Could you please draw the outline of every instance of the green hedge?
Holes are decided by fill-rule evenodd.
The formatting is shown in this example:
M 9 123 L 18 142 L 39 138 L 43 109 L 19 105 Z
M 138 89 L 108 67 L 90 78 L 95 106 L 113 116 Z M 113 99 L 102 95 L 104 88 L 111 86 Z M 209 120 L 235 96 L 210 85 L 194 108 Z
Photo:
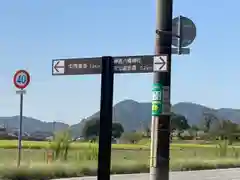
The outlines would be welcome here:
M 88 164 L 90 163 L 82 164 L 73 164 L 56 163 L 52 164 L 37 164 L 30 166 L 23 166 L 19 168 L 15 167 L 0 167 L 0 178 L 4 179 L 13 180 L 46 180 L 56 178 L 76 177 L 87 176 L 95 176 L 97 173 L 96 168 L 96 164 Z M 229 168 L 240 167 L 240 162 L 235 159 L 225 159 L 211 160 L 201 161 L 201 159 L 192 159 L 194 160 L 186 161 L 183 160 L 179 161 L 175 161 L 171 163 L 171 170 L 174 171 L 197 170 L 210 169 L 225 168 Z M 121 174 L 142 173 L 148 173 L 149 169 L 148 165 L 144 164 L 137 164 L 139 163 L 129 161 L 121 164 L 113 164 L 111 172 L 113 174 Z
M 63 164 L 40 165 L 36 165 L 31 167 L 24 166 L 19 168 L 14 167 L 2 168 L 0 171 L 0 176 L 2 179 L 15 180 L 45 180 L 57 178 L 77 177 L 88 176 L 96 176 L 97 174 L 97 170 L 96 166 L 88 166 L 73 164 L 69 165 Z M 126 174 L 135 173 L 148 172 L 148 166 L 143 164 L 125 164 L 124 166 L 122 165 L 113 165 L 112 168 L 111 173 L 114 174 Z

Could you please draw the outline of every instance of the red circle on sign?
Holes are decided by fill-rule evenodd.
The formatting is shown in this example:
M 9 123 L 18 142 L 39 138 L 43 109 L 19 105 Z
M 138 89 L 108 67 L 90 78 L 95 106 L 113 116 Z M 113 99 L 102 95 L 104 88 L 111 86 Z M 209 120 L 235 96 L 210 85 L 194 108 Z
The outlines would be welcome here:
M 25 88 L 29 85 L 30 81 L 30 75 L 27 71 L 23 70 L 19 70 L 14 74 L 13 81 L 13 82 L 16 88 L 20 89 L 24 89 Z M 20 77 L 18 76 L 22 74 L 26 76 L 26 82 L 22 83 L 19 83 L 17 78 Z

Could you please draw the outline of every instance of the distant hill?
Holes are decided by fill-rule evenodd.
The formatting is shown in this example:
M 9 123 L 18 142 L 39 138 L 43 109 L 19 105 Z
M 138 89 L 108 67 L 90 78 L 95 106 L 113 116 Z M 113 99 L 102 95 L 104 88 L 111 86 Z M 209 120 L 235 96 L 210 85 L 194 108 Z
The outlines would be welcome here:
M 172 111 L 178 114 L 184 115 L 188 120 L 190 124 L 199 124 L 199 123 L 203 118 L 202 114 L 204 113 L 202 112 L 209 112 L 213 114 L 219 118 L 220 119 L 231 120 L 232 122 L 240 124 L 240 109 L 236 109 L 226 108 L 215 109 L 204 106 L 198 104 L 187 102 L 176 103 L 172 108 Z
M 24 115 L 23 120 L 23 131 L 25 132 L 32 133 L 37 131 L 46 132 L 52 132 L 54 127 L 56 131 L 64 129 L 65 129 L 70 126 L 69 125 L 64 123 L 58 122 L 56 122 L 54 126 L 53 122 L 46 122 L 36 119 L 29 117 L 25 117 Z M 14 116 L 10 117 L 0 117 L 0 125 L 10 130 L 19 129 L 19 116 Z
M 138 130 L 150 125 L 151 121 L 151 103 L 140 103 L 136 101 L 132 100 L 125 100 L 116 104 L 113 108 L 113 121 L 121 123 L 126 131 Z M 188 120 L 189 124 L 194 125 L 192 124 L 198 125 L 203 118 L 203 112 L 210 112 L 214 114 L 218 117 L 223 119 L 227 119 L 231 120 L 236 123 L 240 123 L 240 110 L 228 108 L 229 109 L 214 109 L 197 104 L 189 102 L 182 102 L 176 104 L 172 106 L 172 110 L 174 113 L 184 115 Z M 75 135 L 79 134 L 79 133 L 87 120 L 95 117 L 99 117 L 100 112 L 98 111 L 83 121 L 70 127 L 74 127 L 72 130 Z
M 150 125 L 151 121 L 151 103 L 142 103 L 132 100 L 125 100 L 116 104 L 113 108 L 113 121 L 121 123 L 126 131 L 138 130 Z M 188 102 L 182 102 L 176 104 L 172 106 L 172 112 L 183 115 L 187 118 L 190 124 L 199 124 L 202 119 L 202 112 L 210 112 L 214 114 L 218 117 L 223 119 L 227 119 L 231 120 L 236 123 L 240 123 L 240 109 L 223 108 L 219 109 L 214 109 L 197 104 L 192 103 Z M 53 132 L 53 122 L 46 122 L 36 119 L 29 117 L 23 117 L 23 129 L 25 132 L 32 133 L 37 131 L 48 132 Z M 67 124 L 59 122 L 55 122 L 55 129 L 56 131 L 68 128 L 69 126 L 71 130 L 74 137 L 75 136 L 79 136 L 84 125 L 86 121 L 94 117 L 99 117 L 99 111 L 92 115 L 76 124 L 71 126 Z M 0 117 L 0 125 L 3 125 L 9 129 L 18 129 L 19 123 L 19 116 L 13 116 L 11 117 Z

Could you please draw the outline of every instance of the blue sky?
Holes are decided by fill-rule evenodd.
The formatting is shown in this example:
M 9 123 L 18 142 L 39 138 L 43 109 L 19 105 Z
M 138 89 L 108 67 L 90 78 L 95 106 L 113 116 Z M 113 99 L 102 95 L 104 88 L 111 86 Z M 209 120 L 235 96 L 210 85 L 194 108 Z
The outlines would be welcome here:
M 155 11 L 155 0 L 123 0 L 119 1 L 105 0 L 98 1 L 94 0 L 20 0 L 0 1 L 0 57 L 1 61 L 0 72 L 0 116 L 10 116 L 19 114 L 19 96 L 15 94 L 15 88 L 12 83 L 12 78 L 15 71 L 19 69 L 27 69 L 31 74 L 32 80 L 27 90 L 27 94 L 24 99 L 24 115 L 47 121 L 57 120 L 71 124 L 76 123 L 82 118 L 90 115 L 99 109 L 100 93 L 100 75 L 56 77 L 51 75 L 51 63 L 52 59 L 68 57 L 86 57 L 108 55 L 129 55 L 150 54 L 154 53 Z M 197 38 L 191 46 L 192 51 L 190 56 L 173 56 L 172 77 L 172 103 L 184 101 L 189 101 L 217 108 L 223 107 L 240 108 L 240 87 L 238 82 L 240 62 L 237 53 L 240 49 L 238 44 L 240 28 L 239 21 L 236 16 L 240 2 L 233 0 L 229 3 L 225 1 L 214 0 L 208 1 L 174 0 L 174 16 L 183 15 L 189 17 L 197 24 Z M 114 98 L 115 103 L 124 99 L 132 99 L 142 102 L 151 102 L 151 94 L 152 74 L 139 74 L 135 75 L 115 75 Z

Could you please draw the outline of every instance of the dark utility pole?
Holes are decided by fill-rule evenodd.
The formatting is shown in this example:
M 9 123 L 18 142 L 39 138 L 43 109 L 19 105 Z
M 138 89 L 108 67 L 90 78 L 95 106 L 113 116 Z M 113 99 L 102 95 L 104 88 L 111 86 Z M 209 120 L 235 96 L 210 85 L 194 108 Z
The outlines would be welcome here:
M 161 94 L 163 94 L 163 87 L 168 87 L 168 96 L 170 100 L 171 71 L 171 53 L 172 31 L 172 22 L 173 0 L 156 0 L 156 29 L 160 33 L 156 33 L 155 50 L 155 55 L 168 55 L 168 63 L 167 61 L 168 71 L 166 72 L 154 72 L 153 86 L 157 87 L 157 88 L 161 89 Z M 152 117 L 152 129 L 151 127 L 152 132 L 151 136 L 152 140 L 151 149 L 150 175 L 150 180 L 169 180 L 169 162 L 170 130 L 170 110 L 163 112 L 163 109 L 162 112 L 158 114 L 153 114 Z M 161 99 L 159 107 L 163 107 L 163 102 Z
M 102 57 L 102 62 L 101 83 L 101 92 L 100 113 L 100 130 L 99 141 L 98 162 L 98 171 L 97 176 L 98 174 L 98 180 L 110 180 L 111 158 L 111 153 L 112 131 L 112 117 L 113 95 L 113 91 L 114 73 L 113 58 L 111 57 Z

